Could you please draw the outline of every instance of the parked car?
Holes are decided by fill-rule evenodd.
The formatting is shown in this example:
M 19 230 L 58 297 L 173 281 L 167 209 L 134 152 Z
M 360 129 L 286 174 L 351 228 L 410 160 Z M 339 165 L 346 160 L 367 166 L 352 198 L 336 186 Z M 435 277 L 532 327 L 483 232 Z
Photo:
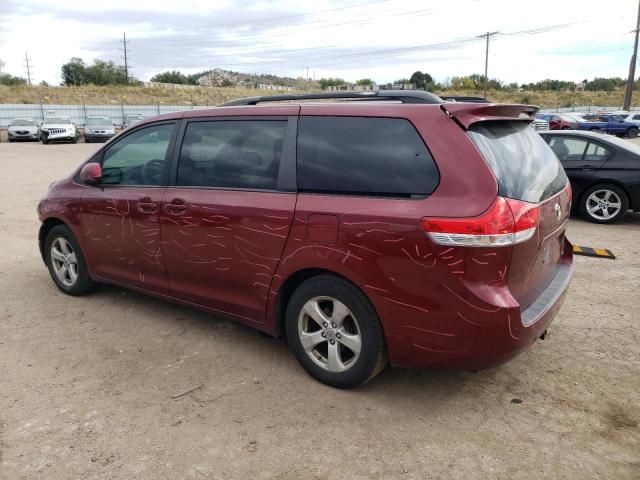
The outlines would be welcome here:
M 12 120 L 8 127 L 8 138 L 9 142 L 30 140 L 34 141 L 38 141 L 38 126 L 35 120 L 28 118 L 17 118 Z
M 595 131 L 612 134 L 620 136 L 625 136 L 629 138 L 636 138 L 638 135 L 639 128 L 638 124 L 624 121 L 621 116 L 613 115 L 597 115 L 599 116 L 590 117 L 583 122 L 578 122 L 578 130 Z
M 124 119 L 123 128 L 126 128 L 135 124 L 143 120 L 144 116 L 140 114 L 125 114 Z
M 536 115 L 532 122 L 531 121 L 530 125 L 534 130 L 538 131 L 542 131 L 549 130 L 549 122 L 543 118 L 539 117 L 541 116 Z
M 535 116 L 539 119 L 545 120 L 548 122 L 549 128 L 547 129 L 554 130 L 577 129 L 579 121 L 583 121 L 582 120 L 565 113 L 556 113 L 552 114 L 539 114 Z
M 452 367 L 476 370 L 503 363 L 531 346 L 544 333 L 561 306 L 572 274 L 572 247 L 564 235 L 570 208 L 569 182 L 555 154 L 529 124 L 537 108 L 520 105 L 448 103 L 424 91 L 383 91 L 374 93 L 284 95 L 237 100 L 219 108 L 172 113 L 140 122 L 100 149 L 68 177 L 53 184 L 39 205 L 41 254 L 58 289 L 73 296 L 90 292 L 98 282 L 111 283 L 230 317 L 269 334 L 285 336 L 297 360 L 316 379 L 342 389 L 359 385 L 374 377 L 387 363 L 405 367 Z M 330 99 L 350 97 L 358 101 L 300 103 L 304 99 Z M 260 106 L 253 105 L 283 100 L 299 102 Z
M 640 112 L 636 111 L 634 112 L 624 112 L 618 113 L 618 117 L 619 116 L 626 122 L 635 123 L 633 124 L 640 125 Z
M 628 209 L 640 211 L 640 147 L 628 141 L 599 133 L 578 131 L 553 131 L 542 134 L 563 165 L 572 185 L 573 193 L 573 204 L 583 217 L 595 223 L 613 223 L 622 218 Z
M 115 129 L 112 120 L 106 116 L 88 116 L 85 123 L 84 134 L 85 142 L 89 143 L 97 141 L 104 142 L 115 136 Z
M 40 129 L 40 139 L 44 145 L 53 142 L 58 142 L 65 141 L 73 143 L 77 143 L 78 135 L 75 125 L 68 116 L 51 116 L 45 118 Z

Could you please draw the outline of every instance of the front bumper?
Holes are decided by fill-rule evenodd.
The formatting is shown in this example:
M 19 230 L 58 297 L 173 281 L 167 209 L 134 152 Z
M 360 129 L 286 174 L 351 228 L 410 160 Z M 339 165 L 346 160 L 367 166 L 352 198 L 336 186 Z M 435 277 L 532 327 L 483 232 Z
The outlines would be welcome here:
M 100 141 L 105 142 L 112 138 L 114 135 L 115 137 L 115 132 L 113 133 L 89 133 L 85 132 L 84 134 L 85 142 L 88 141 Z
M 11 140 L 37 140 L 38 136 L 37 132 L 31 133 L 32 132 L 24 133 L 20 133 L 16 132 L 8 131 L 8 138 Z
M 400 325 L 389 329 L 385 326 L 390 361 L 394 365 L 409 368 L 443 367 L 470 370 L 479 370 L 503 364 L 527 349 L 546 331 L 564 302 L 573 272 L 573 260 L 572 245 L 565 238 L 565 248 L 554 277 L 547 287 L 529 307 L 522 309 L 504 284 L 475 283 L 425 280 L 421 286 L 432 288 L 439 301 L 429 313 L 414 319 L 402 318 Z

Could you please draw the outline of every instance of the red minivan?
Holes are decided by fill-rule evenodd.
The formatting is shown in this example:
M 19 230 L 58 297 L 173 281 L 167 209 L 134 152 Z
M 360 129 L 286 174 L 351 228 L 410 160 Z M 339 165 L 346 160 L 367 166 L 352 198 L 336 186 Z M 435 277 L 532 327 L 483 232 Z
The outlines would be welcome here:
M 374 94 L 338 93 L 242 99 L 217 108 L 162 115 L 134 125 L 105 145 L 70 176 L 53 184 L 38 206 L 40 251 L 56 286 L 69 295 L 82 295 L 101 283 L 111 283 L 238 320 L 273 336 L 284 335 L 301 365 L 319 381 L 341 388 L 357 386 L 374 377 L 387 363 L 404 367 L 451 367 L 475 370 L 501 364 L 531 346 L 546 330 L 562 304 L 572 273 L 572 246 L 564 236 L 571 206 L 571 191 L 562 166 L 544 140 L 528 126 L 537 109 L 531 106 L 444 102 L 428 92 L 384 91 Z M 309 99 L 334 99 L 330 102 L 304 103 Z

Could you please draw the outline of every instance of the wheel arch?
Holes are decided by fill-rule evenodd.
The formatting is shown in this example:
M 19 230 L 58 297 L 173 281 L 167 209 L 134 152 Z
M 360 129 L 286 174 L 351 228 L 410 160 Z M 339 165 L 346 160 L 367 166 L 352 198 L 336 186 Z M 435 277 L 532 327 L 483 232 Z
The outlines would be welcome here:
M 581 190 L 579 198 L 579 202 L 583 202 L 582 201 L 587 190 L 595 186 L 600 185 L 613 185 L 619 187 L 626 195 L 630 206 L 631 204 L 631 196 L 629 190 L 625 184 L 619 180 L 608 178 L 598 177 L 600 178 L 594 179 Z
M 283 280 L 276 297 L 274 313 L 274 328 L 276 336 L 285 336 L 285 324 L 286 308 L 293 293 L 302 283 L 311 278 L 322 275 L 330 275 L 341 279 L 349 283 L 359 290 L 369 302 L 379 316 L 379 312 L 376 308 L 375 304 L 370 297 L 356 282 L 342 274 L 329 269 L 319 268 L 303 268 L 292 273 Z M 380 325 L 384 335 L 384 325 L 380 321 Z
M 56 217 L 49 217 L 43 221 L 41 225 L 39 230 L 38 237 L 39 248 L 42 260 L 46 263 L 44 251 L 44 243 L 47 236 L 50 231 L 55 227 L 59 225 L 64 225 L 69 227 L 66 222 Z

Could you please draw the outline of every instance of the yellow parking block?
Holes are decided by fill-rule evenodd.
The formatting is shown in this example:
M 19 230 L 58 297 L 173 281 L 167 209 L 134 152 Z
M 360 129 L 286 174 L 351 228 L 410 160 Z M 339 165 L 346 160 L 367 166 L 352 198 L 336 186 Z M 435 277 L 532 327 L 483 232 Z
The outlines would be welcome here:
M 573 245 L 573 253 L 577 255 L 581 255 L 601 258 L 616 259 L 615 255 L 611 251 L 607 249 L 586 247 L 577 245 Z

